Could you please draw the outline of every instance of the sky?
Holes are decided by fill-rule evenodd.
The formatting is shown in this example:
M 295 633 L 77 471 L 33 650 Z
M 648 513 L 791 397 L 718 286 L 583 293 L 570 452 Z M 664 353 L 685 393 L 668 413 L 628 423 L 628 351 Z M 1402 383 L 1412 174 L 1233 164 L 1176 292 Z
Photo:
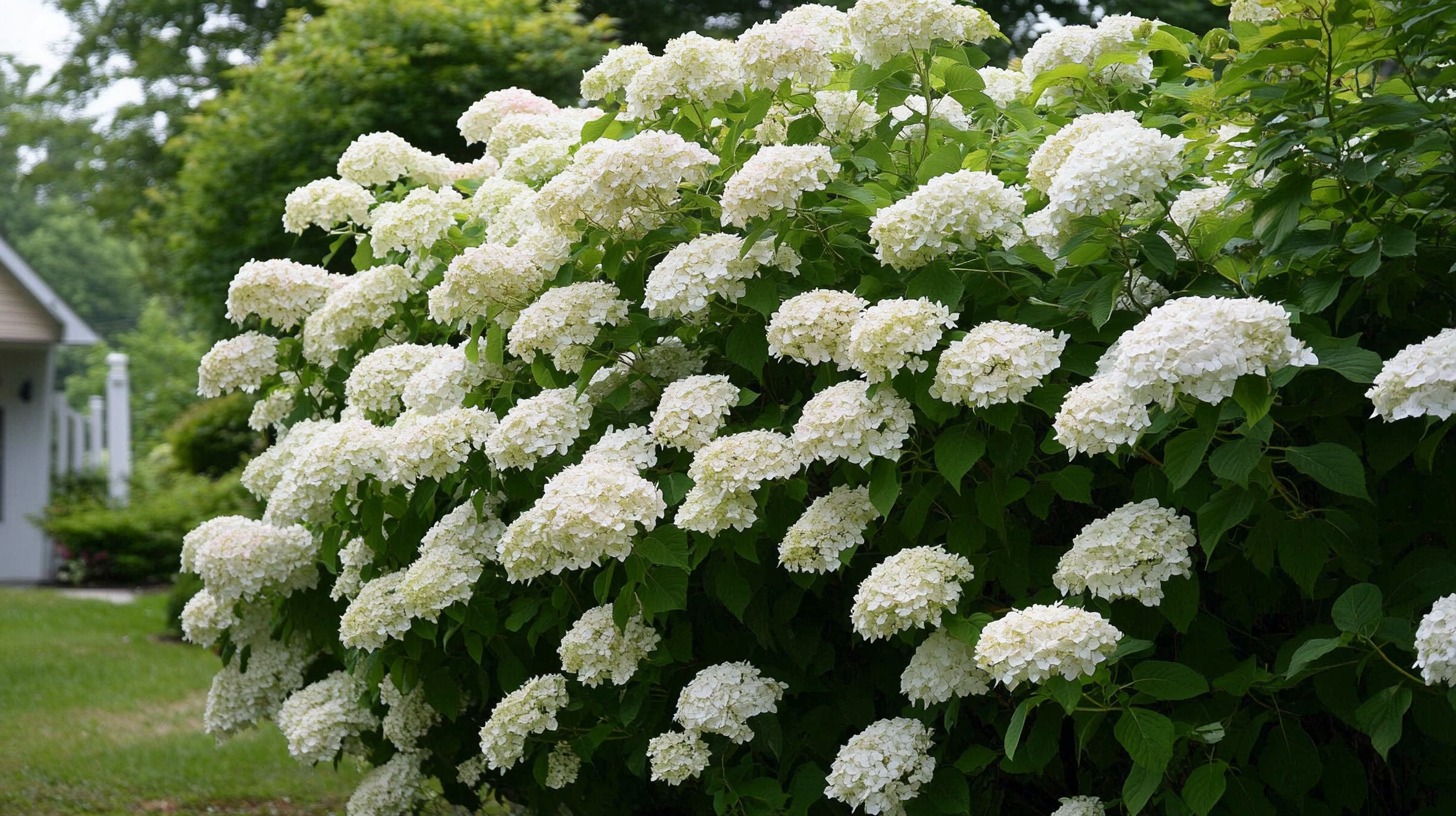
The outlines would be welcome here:
M 71 25 L 63 14 L 44 0 L 0 0 L 0 52 L 15 54 L 23 61 L 41 66 L 41 77 L 48 78 L 63 62 L 63 54 L 67 41 L 74 34 Z M 125 81 L 105 90 L 85 111 L 89 114 L 107 118 L 118 106 L 142 99 L 139 86 L 135 82 Z

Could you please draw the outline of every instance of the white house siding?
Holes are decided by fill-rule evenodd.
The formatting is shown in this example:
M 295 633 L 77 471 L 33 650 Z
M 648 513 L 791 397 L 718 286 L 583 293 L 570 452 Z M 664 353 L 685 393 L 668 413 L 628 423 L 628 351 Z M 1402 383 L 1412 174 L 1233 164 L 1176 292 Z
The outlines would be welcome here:
M 29 519 L 42 510 L 49 497 L 51 465 L 51 413 L 55 390 L 53 379 L 52 346 L 0 345 L 0 420 L 4 423 L 0 436 L 0 529 L 0 582 L 29 582 L 47 580 L 52 576 L 50 547 L 42 533 Z
M 0 342 L 35 343 L 55 343 L 61 340 L 61 325 L 12 275 L 0 273 Z

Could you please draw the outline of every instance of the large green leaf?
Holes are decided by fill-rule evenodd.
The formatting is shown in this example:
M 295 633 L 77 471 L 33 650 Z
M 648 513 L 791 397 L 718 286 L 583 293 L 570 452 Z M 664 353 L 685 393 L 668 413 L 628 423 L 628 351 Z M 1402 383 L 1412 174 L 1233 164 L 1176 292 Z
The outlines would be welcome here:
M 1308 446 L 1290 448 L 1285 451 L 1285 461 L 1296 470 L 1314 479 L 1322 485 L 1339 493 L 1360 498 L 1368 498 L 1365 479 L 1364 465 L 1355 452 L 1346 446 L 1330 442 L 1323 442 Z

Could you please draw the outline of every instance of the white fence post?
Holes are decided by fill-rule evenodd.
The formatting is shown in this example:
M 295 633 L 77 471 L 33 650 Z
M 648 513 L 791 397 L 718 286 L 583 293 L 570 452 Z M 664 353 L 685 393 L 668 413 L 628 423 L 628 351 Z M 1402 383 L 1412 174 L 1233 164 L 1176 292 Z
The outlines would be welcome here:
M 71 473 L 69 409 L 66 400 L 64 391 L 56 391 L 53 396 L 53 408 L 56 444 L 54 454 L 53 472 L 61 476 Z
M 101 469 L 103 452 L 105 447 L 103 429 L 104 398 L 99 395 L 89 396 L 87 422 L 88 427 L 87 442 L 87 467 L 93 471 Z
M 69 472 L 77 474 L 84 472 L 86 466 L 85 461 L 86 444 L 85 435 L 85 428 L 82 415 L 67 406 L 64 411 L 67 427 L 70 437 L 69 455 L 70 459 Z
M 106 356 L 109 368 L 106 389 L 106 407 L 109 495 L 113 500 L 125 506 L 129 497 L 129 481 L 131 473 L 131 428 L 130 424 L 128 358 L 125 354 L 113 353 Z

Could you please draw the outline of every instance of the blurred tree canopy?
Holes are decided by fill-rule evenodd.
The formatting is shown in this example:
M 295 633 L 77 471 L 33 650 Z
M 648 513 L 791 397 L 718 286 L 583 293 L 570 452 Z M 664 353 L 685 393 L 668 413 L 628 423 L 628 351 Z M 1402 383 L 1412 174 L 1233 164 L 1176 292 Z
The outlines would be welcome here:
M 463 160 L 474 158 L 455 127 L 459 113 L 490 90 L 517 85 L 566 103 L 575 99 L 581 73 L 607 49 L 613 32 L 606 18 L 584 21 L 573 2 L 536 3 L 529 0 L 331 0 L 322 15 L 309 18 L 299 13 L 256 64 L 235 70 L 232 88 L 204 103 L 166 150 L 179 166 L 177 178 L 159 190 L 156 220 L 144 224 L 150 254 L 158 262 L 151 284 L 199 306 L 199 312 L 212 322 L 203 329 L 221 329 L 221 305 L 228 282 L 241 264 L 253 258 L 320 258 L 323 238 L 294 239 L 280 228 L 284 199 L 291 190 L 314 179 L 332 175 L 339 155 L 358 134 L 390 129 L 421 148 Z

